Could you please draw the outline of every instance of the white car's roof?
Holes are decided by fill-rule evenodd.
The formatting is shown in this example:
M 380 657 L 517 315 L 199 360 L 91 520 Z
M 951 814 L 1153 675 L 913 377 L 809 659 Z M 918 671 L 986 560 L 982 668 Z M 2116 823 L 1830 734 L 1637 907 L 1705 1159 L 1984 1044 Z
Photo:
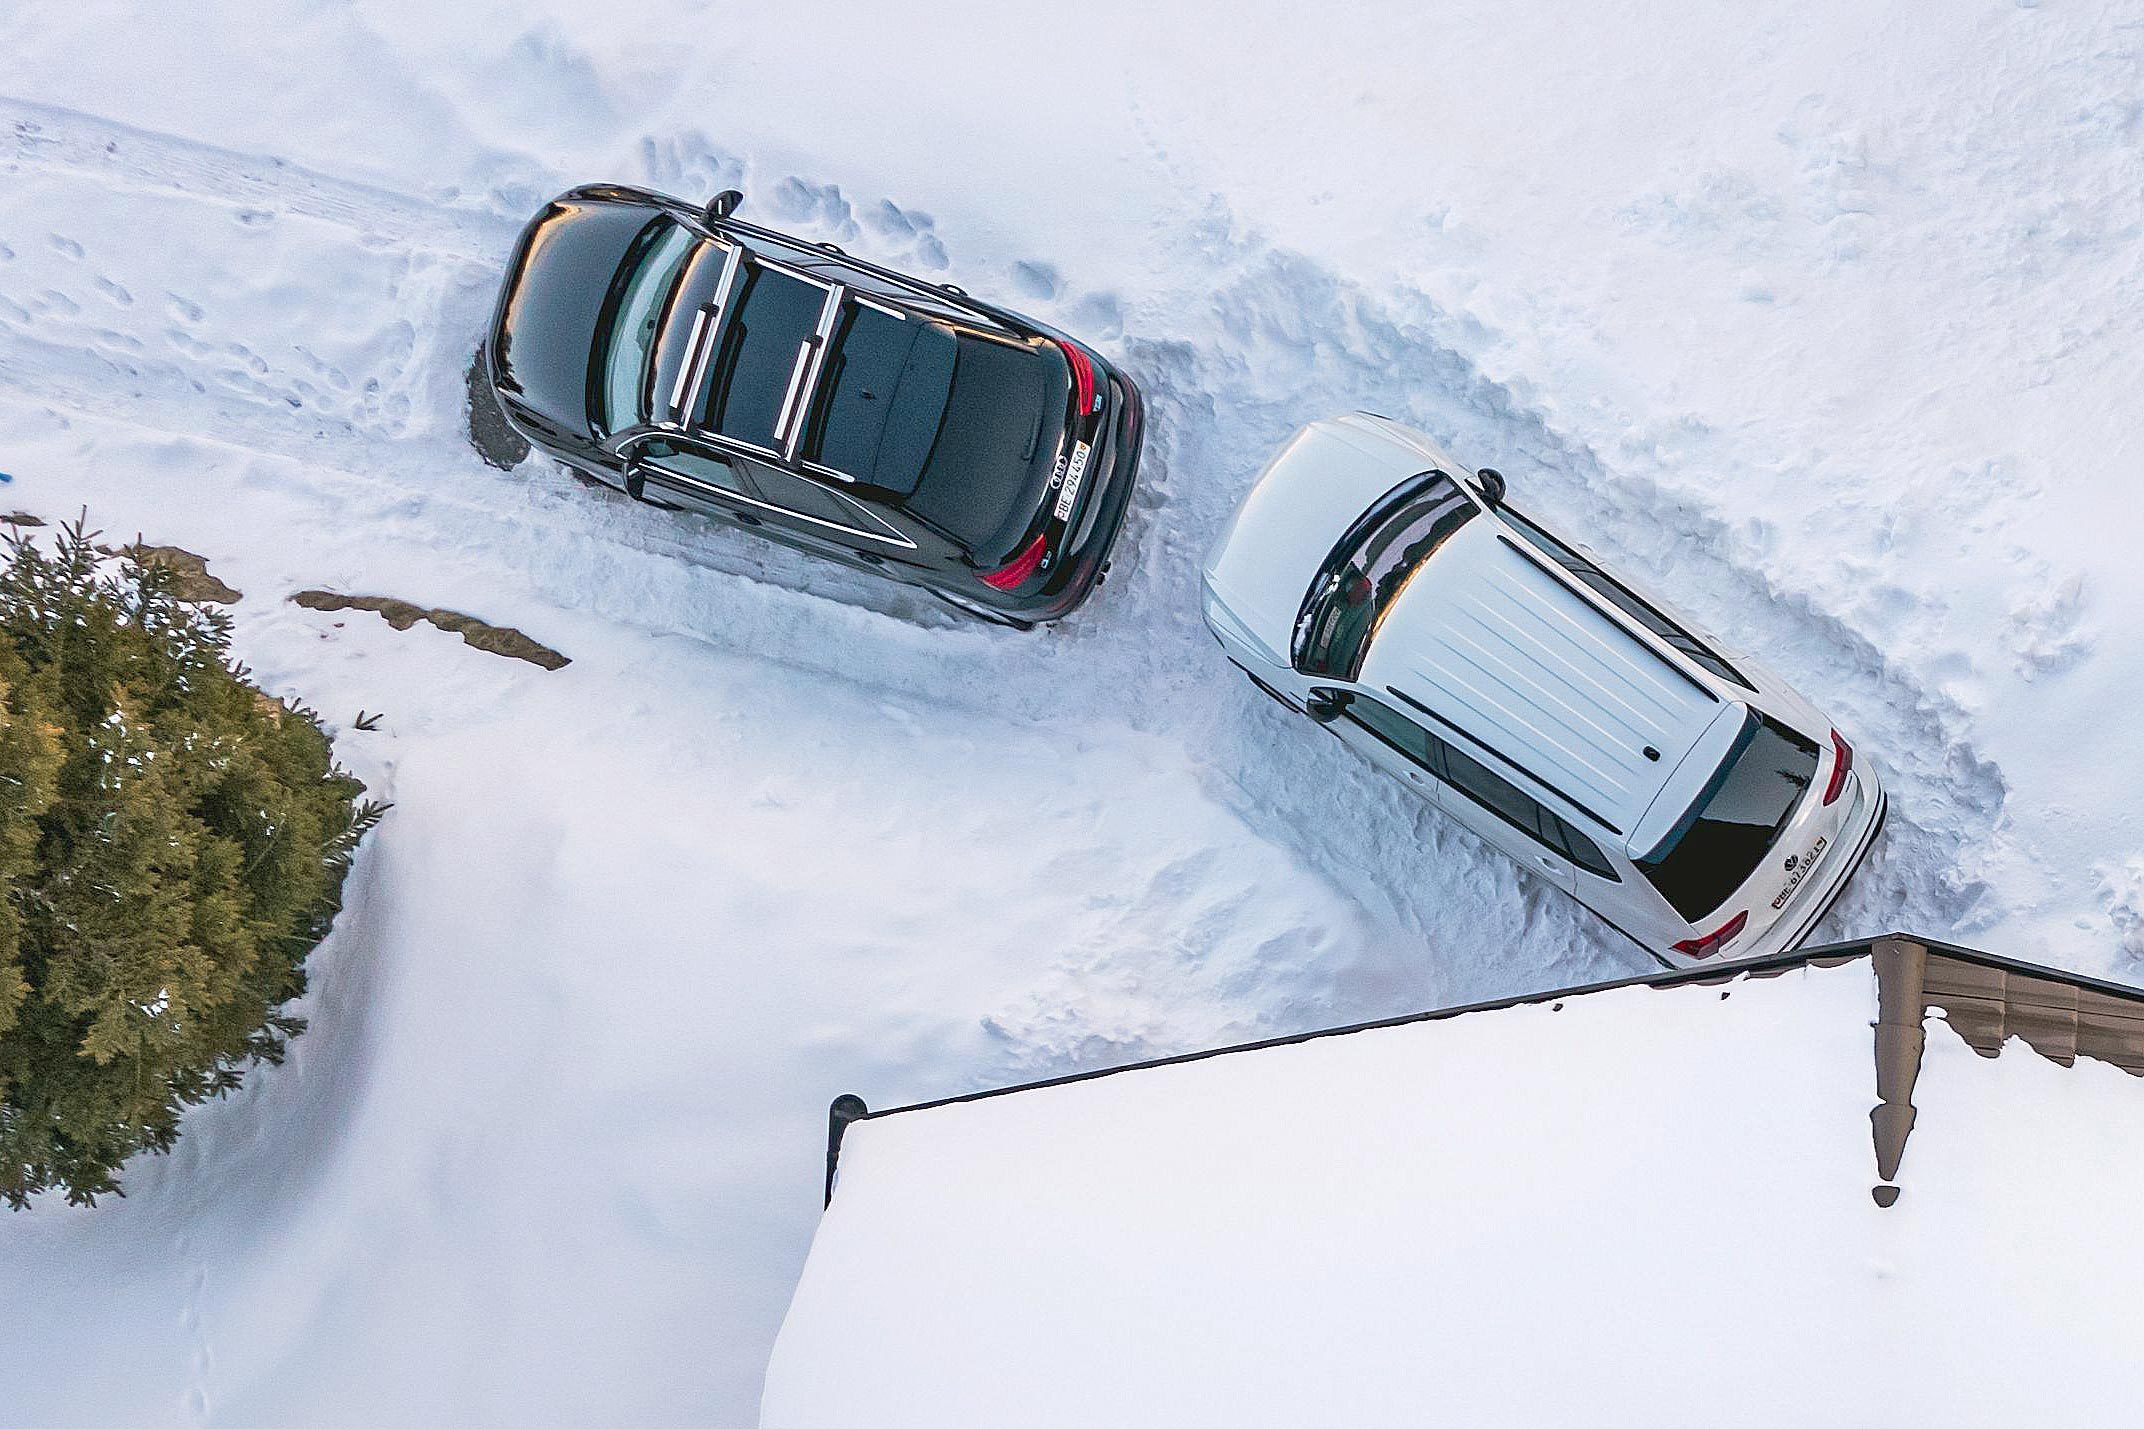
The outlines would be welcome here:
M 1683 760 L 1725 708 L 1723 701 L 1544 568 L 1494 520 L 1476 519 L 1446 541 L 1403 588 L 1377 627 L 1359 680 L 1362 686 L 1399 693 L 1447 740 L 1479 760 L 1486 746 L 1619 834 L 1628 837 Z

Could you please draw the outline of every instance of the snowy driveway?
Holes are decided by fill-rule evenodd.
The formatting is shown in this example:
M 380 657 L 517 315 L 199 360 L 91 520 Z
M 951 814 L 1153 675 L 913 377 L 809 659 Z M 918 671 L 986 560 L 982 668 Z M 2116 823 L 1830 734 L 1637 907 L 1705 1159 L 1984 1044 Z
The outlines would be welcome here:
M 1661 159 L 1572 135 L 1564 172 L 1461 161 L 1397 82 L 1327 119 L 1335 151 L 1239 119 L 1235 86 L 1202 110 L 1159 47 L 1128 63 L 1095 143 L 1074 147 L 1026 114 L 980 124 L 932 87 L 901 97 L 897 132 L 946 133 L 943 153 L 885 145 L 878 110 L 836 97 L 805 119 L 769 108 L 798 38 L 740 19 L 696 67 L 655 59 L 562 4 L 555 19 L 290 10 L 269 27 L 231 12 L 109 46 L 98 7 L 24 21 L 0 90 L 0 504 L 198 550 L 236 588 L 240 648 L 265 681 L 321 708 L 352 767 L 398 805 L 365 855 L 290 1065 L 191 1119 L 177 1154 L 134 1171 L 127 1201 L 0 1220 L 0 1287 L 41 1310 L 0 1332 L 0 1374 L 26 1424 L 750 1423 L 760 1369 L 813 1223 L 826 1099 L 853 1090 L 880 1104 L 1229 1040 L 1641 970 L 1639 955 L 1268 705 L 1224 664 L 1197 622 L 1195 559 L 1270 447 L 1303 419 L 1359 405 L 1428 429 L 1765 660 L 1845 721 L 1895 792 L 1892 830 L 1825 932 L 1971 929 L 1991 947 L 2120 972 L 2130 789 L 2056 798 L 2098 851 L 2051 871 L 2009 809 L 2035 711 L 2135 683 L 2092 639 L 2091 585 L 2049 530 L 1995 524 L 1992 482 L 1908 480 L 1924 449 L 1893 439 L 1879 479 L 1828 449 L 1805 409 L 1862 420 L 1856 393 L 2007 381 L 1977 348 L 1912 352 L 1913 371 L 1765 348 L 1768 382 L 1740 393 L 1688 356 L 1708 320 L 1745 354 L 1750 294 L 1804 288 L 1809 323 L 1834 323 L 1821 273 L 1865 284 L 1845 236 L 1872 205 L 1939 235 L 1949 192 L 1916 189 L 1920 111 L 1954 81 L 1943 54 L 1883 112 L 1845 118 L 1797 93 L 1805 51 L 1752 59 L 1715 25 L 1680 32 L 1773 78 L 1734 97 L 1748 121 Z M 519 219 L 552 190 L 599 173 L 697 194 L 738 182 L 758 217 L 1003 296 L 1099 344 L 1145 383 L 1153 437 L 1111 583 L 1072 623 L 1034 636 L 966 627 L 907 597 L 583 488 L 540 464 L 494 473 L 461 440 L 461 374 Z M 573 658 L 556 673 L 284 599 L 308 586 L 402 597 L 516 626 Z M 2070 97 L 2106 211 L 2068 231 L 2120 235 L 2123 29 L 2074 31 L 2099 46 Z M 1393 20 L 1401 54 L 1461 44 L 1553 76 L 1586 58 L 1545 7 L 1517 27 Z M 2135 339 L 2082 323 L 2035 355 L 2050 385 L 2136 367 Z M 1564 241 L 1605 211 L 1618 238 L 1561 272 L 1542 194 L 1577 193 Z M 1424 149 L 1418 174 L 1372 180 L 1347 126 Z M 2073 467 L 2122 472 L 2130 437 L 2075 419 Z M 1770 144 L 1830 158 L 1771 192 Z M 1682 326 L 1667 345 L 1612 294 L 1630 288 Z M 1966 313 L 1981 294 L 1959 265 L 1924 301 Z M 623 19 L 645 32 L 713 19 L 642 4 Z M 1052 205 L 1039 154 L 1083 194 Z M 825 57 L 830 77 L 853 78 L 862 43 Z M 977 46 L 1026 46 L 973 14 Z M 1909 433 L 1943 424 L 1924 403 L 1895 419 Z M 1302 61 L 1334 65 L 1351 20 Z M 2050 475 L 2022 444 L 1987 458 Z M 2103 293 L 2137 327 L 2134 283 Z M 1953 259 L 2008 230 L 1961 233 Z M 2083 918 L 2076 948 L 2043 940 Z

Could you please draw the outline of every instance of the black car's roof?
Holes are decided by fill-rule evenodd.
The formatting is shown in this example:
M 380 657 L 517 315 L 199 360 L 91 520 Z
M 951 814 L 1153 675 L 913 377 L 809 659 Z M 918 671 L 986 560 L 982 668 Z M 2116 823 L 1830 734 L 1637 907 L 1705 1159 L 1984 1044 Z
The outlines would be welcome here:
M 704 377 L 686 392 L 687 407 L 677 415 L 688 428 L 711 433 L 758 450 L 788 456 L 796 443 L 791 435 L 803 386 L 820 363 L 819 351 L 838 290 L 834 285 L 756 258 L 740 263 L 722 306 L 702 328 Z
M 845 253 L 732 219 L 712 221 L 696 209 L 643 190 L 598 184 L 564 194 L 531 224 L 499 315 L 498 385 L 522 405 L 620 451 L 649 436 L 695 437 L 718 448 L 737 447 L 903 509 L 976 552 L 994 556 L 1024 529 L 1055 452 L 1065 375 L 1040 364 L 1046 330 L 969 298 L 961 290 L 908 277 Z M 654 318 L 656 335 L 640 385 L 645 411 L 598 425 L 590 416 L 613 308 L 643 245 L 675 231 L 662 218 L 697 237 Z
M 951 395 L 958 340 L 937 324 L 851 294 L 836 322 L 821 392 L 799 452 L 806 462 L 903 495 L 910 493 L 935 442 Z
M 671 398 L 668 419 L 699 435 L 725 440 L 843 481 L 862 482 L 899 498 L 914 494 L 955 395 L 960 351 L 1002 346 L 998 367 L 1026 355 L 1018 340 L 989 317 L 906 279 L 898 292 L 871 267 L 836 251 L 808 248 L 791 239 L 725 224 L 705 241 L 742 251 L 741 261 L 724 264 L 721 284 L 679 294 L 669 315 L 655 385 L 657 402 Z

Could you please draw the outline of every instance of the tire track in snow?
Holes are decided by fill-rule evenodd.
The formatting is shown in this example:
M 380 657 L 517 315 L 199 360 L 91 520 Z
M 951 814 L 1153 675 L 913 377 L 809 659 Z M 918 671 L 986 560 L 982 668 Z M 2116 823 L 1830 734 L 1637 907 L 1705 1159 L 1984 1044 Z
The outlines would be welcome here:
M 279 157 L 234 150 L 162 132 L 146 130 L 78 110 L 0 95 L 0 130 L 7 135 L 0 159 L 30 169 L 63 169 L 109 187 L 184 195 L 269 219 L 287 212 L 347 227 L 367 241 L 494 263 L 526 219 L 461 203 L 438 201 L 367 183 L 335 177 Z

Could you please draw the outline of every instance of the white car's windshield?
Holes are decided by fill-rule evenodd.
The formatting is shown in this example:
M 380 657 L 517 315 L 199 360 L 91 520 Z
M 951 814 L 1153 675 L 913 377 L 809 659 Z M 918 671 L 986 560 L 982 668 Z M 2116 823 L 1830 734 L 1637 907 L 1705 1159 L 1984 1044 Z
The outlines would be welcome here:
M 1296 623 L 1292 653 L 1295 667 L 1305 675 L 1353 680 L 1359 673 L 1378 622 L 1413 572 L 1450 536 L 1474 516 L 1476 508 L 1451 478 L 1438 471 L 1412 479 L 1386 496 L 1342 537 L 1315 579 Z

